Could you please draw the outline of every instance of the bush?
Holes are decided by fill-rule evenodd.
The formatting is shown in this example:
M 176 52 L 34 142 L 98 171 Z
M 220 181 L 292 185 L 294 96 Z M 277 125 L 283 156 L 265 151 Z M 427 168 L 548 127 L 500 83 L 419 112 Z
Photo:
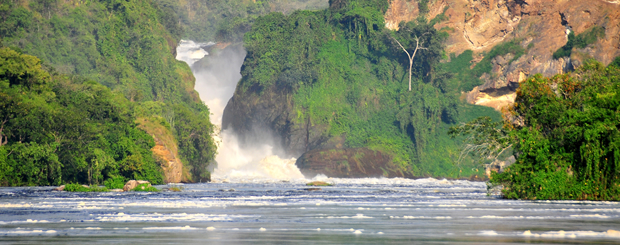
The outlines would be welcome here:
M 554 59 L 558 59 L 564 57 L 568 57 L 572 54 L 572 50 L 574 47 L 581 48 L 585 48 L 589 45 L 594 43 L 600 39 L 605 37 L 605 29 L 599 26 L 595 26 L 578 35 L 576 35 L 571 31 L 568 36 L 568 40 L 566 45 L 555 51 L 553 55 Z
M 109 189 L 123 189 L 124 186 L 127 180 L 127 179 L 122 176 L 113 176 L 104 181 L 104 185 Z
M 145 184 L 141 184 L 135 187 L 132 191 L 151 192 L 159 192 L 159 189 L 156 188 L 152 186 L 148 186 L 150 185 L 146 183 Z
M 91 187 L 85 187 L 82 185 L 75 183 L 71 183 L 73 184 L 69 184 L 65 185 L 65 191 L 74 192 L 106 192 L 109 190 L 105 187 L 101 187 L 94 185 L 89 186 Z

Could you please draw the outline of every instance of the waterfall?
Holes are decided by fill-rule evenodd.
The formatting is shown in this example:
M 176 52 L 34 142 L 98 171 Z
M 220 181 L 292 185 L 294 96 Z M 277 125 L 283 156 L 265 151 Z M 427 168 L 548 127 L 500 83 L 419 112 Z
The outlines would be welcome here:
M 200 95 L 201 100 L 209 107 L 211 113 L 210 118 L 212 123 L 218 127 L 217 134 L 213 136 L 218 146 L 218 151 L 216 158 L 217 165 L 212 173 L 212 182 L 235 182 L 274 181 L 304 179 L 304 177 L 295 165 L 295 158 L 282 158 L 276 155 L 277 150 L 269 137 L 263 137 L 256 142 L 242 144 L 232 129 L 220 131 L 223 112 L 227 102 L 233 96 L 237 83 L 241 78 L 240 70 L 246 54 L 244 49 L 229 48 L 210 53 L 208 49 L 213 47 L 216 43 L 199 43 L 182 39 L 177 48 L 177 60 L 186 62 L 191 68 L 196 79 L 195 89 Z

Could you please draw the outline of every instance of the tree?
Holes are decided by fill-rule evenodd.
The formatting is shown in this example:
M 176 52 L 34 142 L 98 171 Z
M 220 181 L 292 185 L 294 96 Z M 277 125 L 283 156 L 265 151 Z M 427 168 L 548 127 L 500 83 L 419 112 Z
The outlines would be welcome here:
M 458 136 L 466 136 L 465 141 L 464 139 L 465 144 L 457 162 L 460 162 L 463 158 L 465 156 L 472 153 L 481 157 L 481 158 L 496 161 L 504 153 L 513 147 L 513 139 L 509 136 L 508 131 L 500 126 L 501 122 L 493 122 L 490 117 L 481 117 L 467 123 L 462 123 L 457 126 L 451 127 L 448 133 L 452 138 L 456 138 Z
M 416 36 L 415 36 L 414 40 L 416 41 L 416 45 L 414 50 L 412 54 L 410 54 L 407 50 L 399 41 L 394 38 L 393 39 L 394 41 L 398 43 L 398 44 L 403 50 L 407 55 L 409 59 L 409 85 L 408 90 L 411 91 L 411 84 L 412 70 L 413 60 L 415 57 L 418 50 L 427 50 L 427 48 L 423 47 L 420 46 L 420 38 Z

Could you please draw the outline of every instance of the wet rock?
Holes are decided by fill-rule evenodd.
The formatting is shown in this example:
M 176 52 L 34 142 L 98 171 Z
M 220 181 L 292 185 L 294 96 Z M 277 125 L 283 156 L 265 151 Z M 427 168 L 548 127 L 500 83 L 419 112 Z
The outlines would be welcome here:
M 136 187 L 141 184 L 148 184 L 147 187 L 150 187 L 151 185 L 149 181 L 139 180 L 130 180 L 124 185 L 123 189 L 124 191 L 128 191 L 132 190 Z
M 323 189 L 321 188 L 306 188 L 303 190 L 310 191 L 320 191 Z
M 56 191 L 64 191 L 65 187 L 65 185 L 62 185 L 58 187 L 52 190 Z
M 314 182 L 310 182 L 305 185 L 309 186 L 332 186 L 332 184 L 326 182 L 320 181 L 312 181 Z
M 348 178 L 375 177 L 412 177 L 407 175 L 405 170 L 399 168 L 393 164 L 390 156 L 379 151 L 374 151 L 367 148 L 350 148 L 344 149 L 313 150 L 305 153 L 297 160 L 296 164 L 304 176 L 311 178 L 319 174 L 323 174 L 329 177 Z

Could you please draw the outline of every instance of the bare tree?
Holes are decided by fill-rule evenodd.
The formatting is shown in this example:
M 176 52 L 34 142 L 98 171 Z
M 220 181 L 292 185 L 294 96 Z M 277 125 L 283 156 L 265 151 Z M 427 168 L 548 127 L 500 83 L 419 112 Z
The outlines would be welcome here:
M 419 37 L 415 36 L 414 39 L 416 42 L 416 46 L 412 54 L 409 53 L 406 49 L 399 41 L 394 38 L 392 39 L 398 43 L 398 44 L 404 51 L 408 56 L 409 60 L 409 91 L 411 91 L 411 84 L 412 68 L 413 60 L 418 50 L 427 50 L 427 48 L 426 47 L 422 47 L 422 44 Z
M 493 122 L 490 117 L 480 117 L 470 122 L 461 124 L 450 128 L 448 134 L 453 138 L 460 136 L 464 136 L 466 138 L 462 141 L 465 143 L 457 162 L 460 163 L 463 158 L 471 153 L 473 153 L 481 158 L 495 161 L 499 161 L 502 155 L 513 147 L 513 140 L 506 129 L 499 126 L 503 123 L 501 122 Z

